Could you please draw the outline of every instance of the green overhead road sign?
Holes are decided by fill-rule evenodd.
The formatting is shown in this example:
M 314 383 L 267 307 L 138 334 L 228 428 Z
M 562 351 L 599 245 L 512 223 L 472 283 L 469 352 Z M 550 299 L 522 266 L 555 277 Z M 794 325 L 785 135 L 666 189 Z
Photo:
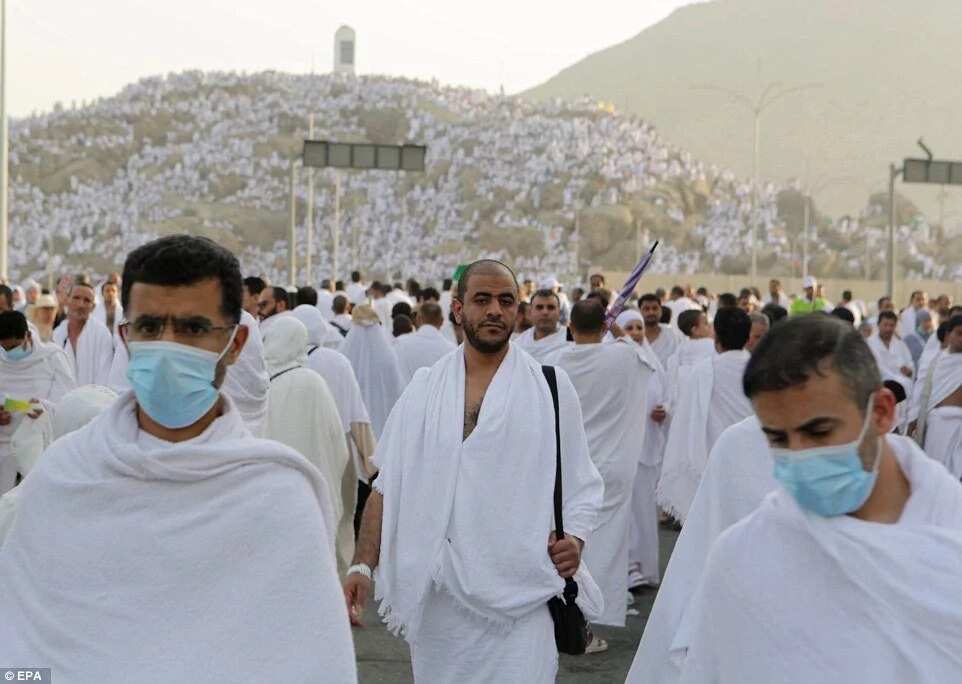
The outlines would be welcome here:
M 328 167 L 348 169 L 424 172 L 427 147 L 420 145 L 386 145 L 366 143 L 342 143 L 327 141 L 304 140 L 303 151 L 303 163 L 305 167 L 321 168 Z
M 903 165 L 903 181 L 911 183 L 925 183 L 945 185 L 962 185 L 962 162 L 954 161 L 928 159 L 906 158 Z

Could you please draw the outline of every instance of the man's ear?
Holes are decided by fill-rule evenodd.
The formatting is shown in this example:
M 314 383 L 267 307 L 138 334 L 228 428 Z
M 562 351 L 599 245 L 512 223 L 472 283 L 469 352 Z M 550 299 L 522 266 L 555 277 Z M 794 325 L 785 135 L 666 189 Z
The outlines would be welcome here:
M 250 331 L 247 325 L 241 324 L 238 326 L 229 350 L 225 356 L 226 365 L 232 365 L 236 362 L 248 340 Z

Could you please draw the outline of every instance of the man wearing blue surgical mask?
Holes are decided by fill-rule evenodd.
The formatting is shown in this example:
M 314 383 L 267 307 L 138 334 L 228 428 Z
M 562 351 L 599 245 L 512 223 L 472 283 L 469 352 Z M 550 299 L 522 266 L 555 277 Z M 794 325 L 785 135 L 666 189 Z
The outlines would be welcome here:
M 53 403 L 76 386 L 73 372 L 65 352 L 55 345 L 45 345 L 34 340 L 23 313 L 15 311 L 0 312 L 0 495 L 14 486 L 19 469 L 10 446 L 12 436 L 25 417 L 37 419 L 43 411 L 41 401 Z M 28 410 L 16 401 L 32 403 Z M 8 406 L 4 406 L 4 398 L 12 400 Z M 18 406 L 20 410 L 14 410 L 14 406 Z
M 126 373 L 132 388 L 89 425 L 52 444 L 24 482 L 28 487 L 0 555 L 0 653 L 16 662 L 47 662 L 62 680 L 163 682 L 188 678 L 200 662 L 219 681 L 266 681 L 277 676 L 293 681 L 357 681 L 346 608 L 340 590 L 334 561 L 331 495 L 322 475 L 304 457 L 279 443 L 253 437 L 232 400 L 220 391 L 227 368 L 238 358 L 250 332 L 241 322 L 242 282 L 238 259 L 209 239 L 175 234 L 147 243 L 128 255 L 123 272 L 121 302 L 127 319 L 119 331 L 131 355 Z M 51 605 L 60 605 L 55 623 L 48 618 Z
M 681 682 L 865 682 L 884 683 L 956 681 L 962 668 L 962 632 L 945 626 L 962 624 L 962 592 L 958 592 L 962 552 L 962 486 L 908 438 L 888 434 L 895 419 L 895 398 L 883 385 L 873 354 L 857 330 L 831 317 L 813 314 L 776 325 L 760 342 L 746 368 L 743 385 L 770 445 L 777 487 L 751 515 L 729 528 L 714 542 L 702 579 L 682 626 L 688 644 L 681 669 Z

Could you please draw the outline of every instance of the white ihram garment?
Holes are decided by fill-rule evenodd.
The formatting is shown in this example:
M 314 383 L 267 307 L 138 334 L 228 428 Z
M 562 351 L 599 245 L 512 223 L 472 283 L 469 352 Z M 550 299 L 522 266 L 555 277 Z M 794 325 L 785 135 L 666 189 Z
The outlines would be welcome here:
M 601 589 L 606 610 L 595 623 L 616 626 L 625 626 L 625 598 L 627 590 L 628 540 L 632 490 L 639 462 L 638 449 L 644 442 L 647 387 L 657 368 L 634 342 L 620 339 L 617 343 L 574 345 L 558 353 L 555 364 L 567 373 L 577 393 L 581 404 L 590 455 L 604 482 L 604 499 L 590 545 L 586 546 L 583 560 Z
M 63 681 L 88 684 L 110 681 L 149 684 L 196 679 L 200 672 L 206 682 L 328 681 L 356 681 L 354 653 L 344 599 L 337 580 L 323 511 L 330 506 L 327 489 L 316 469 L 288 446 L 252 437 L 228 398 L 223 413 L 200 436 L 181 443 L 167 443 L 138 430 L 133 393 L 127 393 L 89 425 L 53 443 L 24 482 L 17 518 L 0 555 L 0 649 L 11 662 L 45 664 Z
M 672 684 L 678 681 L 680 668 L 688 649 L 688 635 L 679 631 L 693 595 L 697 588 L 712 544 L 723 531 L 755 510 L 767 494 L 776 488 L 769 446 L 756 416 L 751 416 L 725 430 L 715 444 L 685 523 L 677 540 L 628 676 L 627 684 L 643 684 L 649 682 Z
M 769 494 L 755 512 L 723 533 L 712 547 L 700 585 L 686 616 L 691 641 L 680 681 L 687 683 L 752 683 L 869 682 L 885 684 L 956 682 L 962 669 L 962 594 L 959 590 L 959 568 L 962 564 L 962 486 L 939 464 L 927 457 L 908 437 L 887 436 L 912 490 L 897 524 L 882 524 L 862 521 L 850 516 L 823 517 L 804 511 L 782 487 Z
M 687 384 L 682 387 L 670 426 L 662 472 L 657 491 L 658 504 L 680 521 L 684 522 L 707 462 L 709 453 L 719 435 L 728 427 L 751 415 L 753 411 L 742 390 L 742 377 L 750 355 L 743 350 L 725 352 L 702 360 L 693 367 Z
M 351 363 L 361 390 L 363 400 L 371 419 L 371 423 L 375 436 L 379 439 L 392 409 L 403 391 L 405 384 L 402 378 L 396 353 L 384 333 L 381 325 L 364 322 L 354 323 L 339 350 Z
M 114 303 L 113 310 L 113 325 L 108 327 L 107 324 L 107 308 L 105 302 L 99 301 L 91 315 L 91 319 L 97 320 L 105 325 L 114 337 L 116 342 L 119 343 L 118 331 L 117 329 L 120 323 L 124 322 L 124 311 L 119 301 Z
M 567 330 L 563 328 L 552 334 L 537 340 L 533 337 L 536 329 L 532 327 L 517 337 L 512 343 L 529 354 L 533 358 L 544 365 L 553 354 L 571 345 L 567 338 Z
M 292 316 L 276 322 L 264 337 L 265 358 L 271 375 L 265 436 L 293 448 L 319 470 L 329 490 L 329 500 L 332 505 L 331 517 L 325 520 L 327 530 L 335 532 L 343 511 L 341 495 L 341 483 L 349 458 L 345 437 L 334 400 L 323 378 L 307 367 L 307 330 L 301 322 Z M 335 540 L 331 533 L 332 552 Z
M 35 420 L 22 421 L 11 441 L 11 448 L 20 473 L 25 477 L 33 469 L 42 453 L 57 439 L 84 426 L 109 407 L 118 396 L 107 387 L 86 385 L 71 390 L 61 397 L 56 405 L 44 401 L 44 413 Z M 0 545 L 14 522 L 23 487 L 17 487 L 0 497 Z
M 308 330 L 309 347 L 320 346 L 331 349 L 335 349 L 340 346 L 343 338 L 324 317 L 318 308 L 310 305 L 299 305 L 293 309 L 292 313 L 294 317 L 301 321 Z
M 76 385 L 73 370 L 65 353 L 58 346 L 41 343 L 38 337 L 33 337 L 33 351 L 25 358 L 15 362 L 0 356 L 0 404 L 5 396 L 24 401 L 34 399 L 46 402 L 57 402 Z M 16 481 L 16 475 L 19 469 L 11 447 L 11 440 L 22 423 L 34 421 L 22 413 L 13 413 L 11 423 L 0 427 L 0 495 L 11 489 Z
M 667 368 L 668 364 L 668 360 L 675 352 L 686 338 L 679 332 L 675 329 L 665 324 L 659 324 L 660 332 L 658 336 L 654 341 L 649 343 L 663 368 Z
M 410 382 L 417 370 L 423 367 L 431 367 L 444 356 L 455 349 L 455 345 L 445 339 L 437 328 L 429 324 L 423 324 L 413 334 L 404 335 L 397 339 L 395 346 L 395 351 L 398 357 L 401 372 L 406 384 Z
M 565 586 L 547 555 L 546 544 L 552 527 L 555 460 L 554 415 L 550 394 L 539 365 L 512 344 L 487 389 L 476 428 L 463 440 L 465 376 L 463 348 L 451 354 L 430 369 L 419 370 L 395 408 L 378 445 L 375 461 L 381 472 L 373 486 L 385 497 L 381 543 L 375 586 L 380 612 L 391 631 L 401 632 L 410 643 L 416 679 L 427 682 L 553 682 L 557 656 L 545 602 Z M 565 530 L 589 543 L 603 497 L 603 483 L 589 456 L 578 397 L 563 370 L 558 370 Z M 600 614 L 600 592 L 583 565 L 578 574 L 579 604 L 590 617 Z M 454 658 L 445 648 L 452 633 L 463 641 Z
M 943 353 L 936 358 L 918 384 L 924 385 L 921 394 L 917 430 L 925 451 L 929 456 L 941 462 L 956 478 L 962 478 L 962 408 L 955 406 L 938 406 L 962 386 L 962 353 Z
M 69 319 L 65 319 L 53 332 L 52 342 L 65 351 L 78 385 L 96 384 L 107 385 L 114 352 L 114 337 L 104 324 L 92 318 L 87 320 L 77 340 L 77 350 L 70 344 L 68 332 Z

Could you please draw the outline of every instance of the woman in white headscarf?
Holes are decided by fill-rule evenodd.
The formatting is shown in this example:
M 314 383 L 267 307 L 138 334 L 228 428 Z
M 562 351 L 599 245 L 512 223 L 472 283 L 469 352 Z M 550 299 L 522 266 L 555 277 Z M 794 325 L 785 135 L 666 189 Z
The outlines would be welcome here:
M 368 305 L 360 305 L 354 308 L 352 315 L 352 326 L 339 351 L 350 360 L 360 386 L 364 403 L 368 410 L 375 436 L 379 438 L 389 415 L 405 386 L 396 354 L 383 329 L 376 313 Z
M 21 476 L 26 477 L 42 454 L 56 439 L 82 428 L 113 403 L 118 395 L 107 387 L 92 385 L 77 387 L 63 395 L 56 404 L 44 401 L 44 412 L 36 419 L 23 421 L 11 438 L 11 449 Z M 0 542 L 4 539 L 14 520 L 22 489 L 16 487 L 0 498 Z
M 295 316 L 285 316 L 276 321 L 264 335 L 264 355 L 270 377 L 270 382 L 265 437 L 281 442 L 299 452 L 321 472 L 327 485 L 334 510 L 325 512 L 327 529 L 335 530 L 344 508 L 340 488 L 348 460 L 347 444 L 334 399 L 323 378 L 307 367 L 308 334 L 304 325 Z

